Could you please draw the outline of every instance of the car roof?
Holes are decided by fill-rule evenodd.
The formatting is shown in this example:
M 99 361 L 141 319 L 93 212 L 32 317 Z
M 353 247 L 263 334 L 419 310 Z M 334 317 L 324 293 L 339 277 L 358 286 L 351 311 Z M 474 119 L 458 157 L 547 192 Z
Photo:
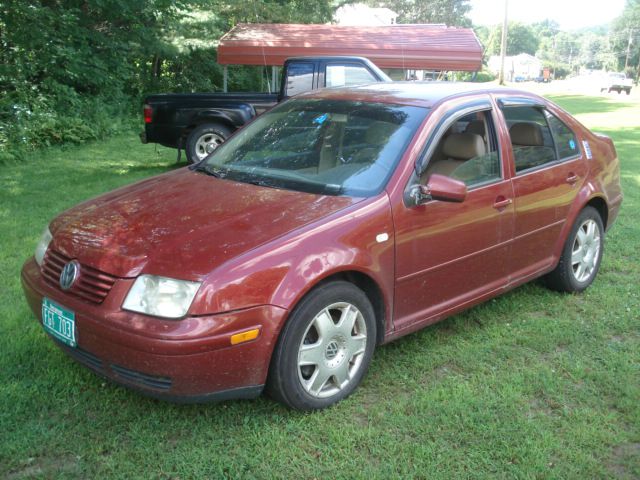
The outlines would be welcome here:
M 378 103 L 385 103 L 426 107 L 431 107 L 447 98 L 468 95 L 498 93 L 530 98 L 541 99 L 539 96 L 522 90 L 479 83 L 463 82 L 427 81 L 423 82 L 408 81 L 406 82 L 392 82 L 376 83 L 358 86 L 329 88 L 313 91 L 299 95 L 297 97 L 327 99 L 348 100 Z

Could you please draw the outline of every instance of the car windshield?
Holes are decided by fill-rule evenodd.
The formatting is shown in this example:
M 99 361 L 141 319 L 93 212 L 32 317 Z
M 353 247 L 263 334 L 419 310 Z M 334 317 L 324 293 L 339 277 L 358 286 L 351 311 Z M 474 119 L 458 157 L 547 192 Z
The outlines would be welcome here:
M 196 169 L 222 178 L 265 186 L 322 194 L 366 197 L 379 193 L 384 187 L 406 147 L 428 112 L 425 108 L 363 102 L 305 99 L 295 99 L 284 103 L 261 116 L 236 134 L 199 165 Z

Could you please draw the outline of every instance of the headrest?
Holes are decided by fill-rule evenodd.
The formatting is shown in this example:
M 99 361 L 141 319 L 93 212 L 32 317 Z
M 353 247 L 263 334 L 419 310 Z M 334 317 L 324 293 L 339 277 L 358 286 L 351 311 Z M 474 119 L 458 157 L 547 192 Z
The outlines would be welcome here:
M 465 129 L 465 133 L 471 133 L 479 135 L 483 137 L 484 137 L 486 132 L 485 130 L 485 126 L 484 121 L 480 120 L 475 120 L 468 123 Z
M 473 133 L 453 133 L 446 138 L 442 150 L 444 156 L 455 159 L 468 160 L 475 157 L 485 155 L 485 145 L 481 136 Z
M 367 129 L 365 135 L 365 141 L 370 144 L 375 145 L 380 145 L 386 142 L 391 133 L 394 131 L 394 125 L 390 123 L 382 121 L 374 121 Z
M 512 144 L 522 146 L 543 146 L 544 142 L 541 127 L 534 123 L 526 123 L 522 122 L 520 123 L 516 123 L 511 126 L 509 130 Z

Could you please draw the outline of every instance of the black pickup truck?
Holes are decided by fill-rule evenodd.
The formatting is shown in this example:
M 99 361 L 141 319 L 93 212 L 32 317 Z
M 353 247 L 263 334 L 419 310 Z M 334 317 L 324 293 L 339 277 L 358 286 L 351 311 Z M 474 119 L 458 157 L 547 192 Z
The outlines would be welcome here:
M 145 130 L 141 135 L 142 143 L 158 143 L 167 147 L 184 149 L 189 162 L 194 163 L 198 162 L 210 153 L 236 130 L 280 101 L 302 92 L 327 87 L 392 81 L 387 75 L 367 59 L 359 57 L 296 57 L 285 60 L 281 84 L 279 93 L 203 93 L 181 94 L 157 94 L 146 97 L 144 101 L 144 112 Z

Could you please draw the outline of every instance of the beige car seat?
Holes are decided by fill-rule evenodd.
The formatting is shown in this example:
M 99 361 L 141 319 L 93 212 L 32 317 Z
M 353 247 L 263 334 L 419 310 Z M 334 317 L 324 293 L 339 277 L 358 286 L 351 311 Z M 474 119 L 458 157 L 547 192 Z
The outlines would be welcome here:
M 516 171 L 519 171 L 538 166 L 550 161 L 555 160 L 555 153 L 553 148 L 545 146 L 542 129 L 539 124 L 528 122 L 520 122 L 512 125 L 509 130 L 515 159 Z
M 433 173 L 449 176 L 459 167 L 465 162 L 475 157 L 485 155 L 486 149 L 483 139 L 480 135 L 473 133 L 454 133 L 445 138 L 442 150 L 442 154 L 444 158 L 435 161 L 429 165 L 422 177 L 425 180 Z
M 374 121 L 367 129 L 363 138 L 365 145 L 350 157 L 343 160 L 342 144 L 344 139 L 344 125 L 339 123 L 332 125 L 321 148 L 318 169 L 318 173 L 334 168 L 339 165 L 345 160 L 351 163 L 372 162 L 378 155 L 381 149 L 387 144 L 388 138 L 396 129 L 396 125 L 382 121 Z

